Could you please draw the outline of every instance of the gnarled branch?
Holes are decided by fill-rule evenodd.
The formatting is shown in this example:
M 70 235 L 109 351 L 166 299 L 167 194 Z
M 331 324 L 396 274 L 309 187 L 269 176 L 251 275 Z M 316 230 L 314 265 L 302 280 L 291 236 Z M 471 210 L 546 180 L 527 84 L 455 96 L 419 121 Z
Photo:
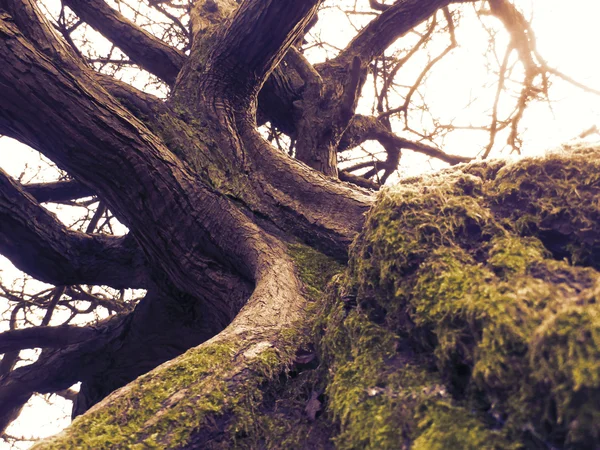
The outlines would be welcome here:
M 129 237 L 116 237 L 100 235 L 89 235 L 69 230 L 53 215 L 39 205 L 21 186 L 0 170 L 0 251 L 18 268 L 40 280 L 58 285 L 73 284 L 102 284 L 117 288 L 142 287 L 148 282 L 144 258 L 134 241 Z
M 166 44 L 162 41 L 139 27 L 127 19 L 120 13 L 109 6 L 102 0 L 64 0 L 64 4 L 68 6 L 83 20 L 90 25 L 129 56 L 130 60 L 149 72 L 157 76 L 170 85 L 174 83 L 186 57 L 182 52 Z

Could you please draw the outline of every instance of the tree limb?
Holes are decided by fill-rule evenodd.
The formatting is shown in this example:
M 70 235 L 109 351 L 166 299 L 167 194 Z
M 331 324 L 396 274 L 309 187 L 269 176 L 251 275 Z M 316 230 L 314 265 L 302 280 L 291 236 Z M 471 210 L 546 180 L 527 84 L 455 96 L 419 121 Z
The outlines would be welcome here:
M 58 285 L 73 284 L 97 284 L 108 285 L 116 288 L 143 287 L 146 283 L 147 276 L 144 259 L 135 243 L 130 237 L 115 237 L 100 235 L 89 235 L 69 230 L 52 214 L 43 208 L 14 181 L 0 170 L 0 251 L 18 268 L 40 280 Z
M 361 176 L 354 175 L 346 170 L 341 170 L 339 173 L 340 180 L 351 183 L 355 184 L 362 187 L 374 190 L 378 190 L 381 186 L 377 183 Z
M 128 322 L 126 316 L 114 318 L 106 322 L 102 329 L 89 339 L 81 341 L 79 345 L 75 344 L 67 350 L 43 352 L 35 363 L 14 370 L 0 379 L 0 433 L 4 431 L 19 414 L 23 406 L 29 399 L 34 392 L 49 393 L 66 389 L 79 380 L 84 372 L 93 368 L 91 354 L 105 348 L 110 341 L 122 333 L 118 331 Z
M 378 0 L 369 0 L 369 5 L 373 10 L 380 11 L 384 11 L 390 8 L 393 5 L 386 5 L 377 1 Z
M 360 56 L 367 64 L 380 55 L 399 38 L 432 15 L 439 9 L 453 3 L 462 3 L 473 2 L 470 0 L 398 0 L 373 20 L 358 33 L 336 59 L 347 60 L 354 56 Z
M 79 392 L 69 388 L 70 389 L 64 389 L 53 393 L 67 400 L 74 402 L 78 396 Z
M 130 60 L 149 72 L 157 76 L 170 85 L 174 83 L 186 57 L 183 53 L 166 44 L 158 38 L 145 31 L 127 19 L 119 12 L 110 7 L 102 0 L 64 0 L 63 3 L 68 6 L 83 20 L 90 25 L 129 56 Z
M 0 353 L 5 353 L 17 350 L 36 348 L 50 348 L 63 347 L 84 341 L 92 338 L 100 332 L 92 327 L 66 326 L 42 326 L 6 331 L 0 334 Z
M 258 93 L 266 78 L 282 59 L 288 49 L 307 25 L 316 11 L 319 0 L 298 1 L 290 0 L 246 0 L 239 6 L 221 33 L 220 42 L 210 56 L 207 65 L 214 69 L 214 76 L 221 76 L 230 87 L 236 90 L 242 89 L 249 93 Z
M 85 197 L 93 196 L 94 194 L 90 188 L 74 180 L 68 181 L 61 181 L 45 183 L 33 183 L 22 186 L 25 191 L 36 199 L 36 201 L 40 203 L 49 202 L 57 203 L 64 202 Z
M 470 161 L 474 158 L 465 157 L 456 155 L 448 154 L 439 149 L 426 144 L 413 141 L 402 138 L 387 129 L 383 123 L 371 116 L 355 115 L 342 138 L 338 151 L 343 151 L 348 150 L 368 140 L 377 140 L 383 145 L 389 145 L 399 149 L 407 149 L 439 159 L 452 165 Z

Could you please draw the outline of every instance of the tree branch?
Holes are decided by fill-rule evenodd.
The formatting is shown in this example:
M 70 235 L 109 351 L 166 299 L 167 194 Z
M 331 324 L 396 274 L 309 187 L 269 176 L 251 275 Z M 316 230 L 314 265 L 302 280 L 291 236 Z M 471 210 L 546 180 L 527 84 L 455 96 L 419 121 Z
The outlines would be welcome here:
M 74 402 L 78 396 L 79 392 L 72 389 L 64 389 L 53 393 L 67 400 Z
M 128 20 L 119 12 L 110 7 L 102 0 L 64 0 L 63 3 L 68 6 L 83 20 L 90 25 L 129 56 L 130 60 L 149 72 L 157 76 L 170 85 L 174 83 L 186 57 L 183 53 L 173 48 Z
M 251 288 L 245 281 L 219 269 L 214 264 L 206 269 L 205 285 L 206 295 L 221 297 L 221 304 L 230 306 L 231 311 L 217 311 L 203 307 L 202 303 L 170 287 L 165 291 L 152 288 L 131 313 L 112 317 L 92 327 L 83 328 L 71 327 L 47 327 L 0 334 L 0 343 L 6 345 L 20 338 L 46 349 L 35 363 L 16 369 L 6 376 L 0 378 L 0 432 L 13 420 L 33 392 L 50 393 L 63 391 L 78 381 L 83 382 L 74 406 L 75 415 L 80 414 L 111 392 L 162 363 L 205 341 L 223 328 L 241 307 Z M 42 342 L 40 334 L 44 335 L 52 345 Z M 51 346 L 58 350 L 47 349 Z M 64 329 L 70 330 L 65 335 Z
M 93 196 L 94 194 L 90 188 L 74 180 L 68 181 L 61 181 L 45 183 L 34 183 L 23 185 L 23 189 L 29 194 L 33 196 L 38 203 L 50 202 L 57 203 L 64 202 L 84 197 Z
M 448 154 L 439 149 L 426 144 L 413 141 L 402 138 L 387 129 L 377 118 L 370 116 L 355 115 L 341 140 L 338 151 L 346 151 L 368 140 L 377 140 L 383 145 L 389 145 L 397 149 L 407 149 L 439 159 L 452 165 L 470 161 L 474 158 L 465 157 L 456 155 Z
M 0 333 L 0 353 L 5 353 L 18 350 L 37 348 L 50 348 L 63 347 L 81 342 L 92 338 L 100 332 L 93 327 L 63 326 L 41 326 L 36 327 L 13 330 Z
M 292 0 L 245 0 L 233 14 L 231 19 L 222 31 L 219 42 L 210 56 L 208 66 L 219 72 L 215 76 L 224 77 L 225 82 L 232 87 L 247 92 L 257 93 L 267 77 L 278 64 L 290 47 L 307 25 L 316 11 L 319 0 L 296 1 Z
M 361 187 L 370 189 L 374 190 L 378 190 L 381 186 L 375 182 L 360 176 L 355 175 L 346 170 L 339 171 L 339 179 L 346 182 L 352 183 Z
M 384 11 L 390 8 L 393 5 L 386 5 L 377 1 L 378 0 L 369 0 L 369 5 L 373 10 L 380 11 Z
M 120 336 L 129 316 L 111 318 L 88 339 L 61 351 L 44 351 L 35 363 L 14 370 L 0 379 L 0 433 L 4 431 L 12 421 L 17 418 L 23 406 L 29 399 L 34 392 L 45 393 L 57 392 L 68 388 L 80 379 L 86 371 L 93 370 L 93 366 L 97 364 L 94 360 L 93 355 L 107 347 L 111 340 Z
M 115 237 L 100 235 L 88 235 L 69 230 L 50 213 L 43 208 L 14 181 L 0 170 L 0 251 L 18 268 L 40 280 L 57 285 L 80 284 L 100 284 L 120 288 L 145 286 L 147 277 L 144 259 L 134 241 L 129 237 Z
M 472 0 L 399 0 L 384 11 L 360 31 L 342 52 L 335 59 L 346 60 L 359 55 L 367 64 L 380 55 L 399 38 L 432 15 L 439 9 L 454 3 L 463 3 L 472 2 Z

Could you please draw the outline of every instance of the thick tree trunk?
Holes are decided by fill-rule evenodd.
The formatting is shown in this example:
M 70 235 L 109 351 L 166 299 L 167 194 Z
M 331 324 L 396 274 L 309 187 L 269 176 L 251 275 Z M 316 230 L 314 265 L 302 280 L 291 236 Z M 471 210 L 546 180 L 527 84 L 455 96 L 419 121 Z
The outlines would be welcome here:
M 2 250 L 22 268 L 42 279 L 61 283 L 102 282 L 118 287 L 139 285 L 151 289 L 133 313 L 108 322 L 101 332 L 81 336 L 75 329 L 64 329 L 65 338 L 54 343 L 74 342 L 65 351 L 46 351 L 36 364 L 13 371 L 2 380 L 0 416 L 4 428 L 33 392 L 55 392 L 79 380 L 84 382 L 74 413 L 80 414 L 111 391 L 172 357 L 220 332 L 211 342 L 243 342 L 243 355 L 250 351 L 253 357 L 241 359 L 230 375 L 237 379 L 269 349 L 280 352 L 282 330 L 299 320 L 306 305 L 306 294 L 285 241 L 301 238 L 344 260 L 349 242 L 360 228 L 371 194 L 336 183 L 273 151 L 255 131 L 254 119 L 257 91 L 313 14 L 316 3 L 248 2 L 239 6 L 225 2 L 212 5 L 214 23 L 194 25 L 195 44 L 176 82 L 171 100 L 166 104 L 91 72 L 60 42 L 33 3 L 6 1 L 2 5 L 12 16 L 0 11 L 1 54 L 6 68 L 0 76 L 0 84 L 17 86 L 2 93 L 1 131 L 41 151 L 106 202 L 118 218 L 130 229 L 129 239 L 96 239 L 93 245 L 84 243 L 86 238 L 67 231 L 18 186 L 7 179 L 2 213 L 9 218 Z M 18 237 L 32 242 L 31 251 L 22 256 L 12 243 L 15 225 L 22 229 Z M 263 45 L 253 45 L 249 37 L 257 38 L 276 21 L 278 28 Z M 141 255 L 128 274 L 119 268 L 124 256 L 131 261 Z M 110 17 L 104 16 L 93 26 L 110 27 Z M 219 20 L 234 14 L 227 27 L 219 27 Z M 278 353 L 279 367 L 289 360 Z M 133 239 L 139 248 L 124 248 Z M 90 264 L 80 269 L 85 253 Z M 204 2 L 196 2 L 195 9 L 207 8 Z M 196 11 L 191 16 L 207 18 Z M 205 45 L 218 39 L 219 45 Z M 35 377 L 41 369 L 46 376 Z M 113 247 L 112 255 L 103 251 Z

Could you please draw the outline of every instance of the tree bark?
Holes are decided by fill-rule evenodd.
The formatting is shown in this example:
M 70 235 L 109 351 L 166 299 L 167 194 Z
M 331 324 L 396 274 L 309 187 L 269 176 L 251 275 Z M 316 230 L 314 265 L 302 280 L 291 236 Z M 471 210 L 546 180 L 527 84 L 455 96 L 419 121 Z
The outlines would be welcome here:
M 213 70 L 200 69 L 193 57 L 187 61 L 170 103 L 165 106 L 118 83 L 111 83 L 91 72 L 59 41 L 32 3 L 24 11 L 11 4 L 16 17 L 0 13 L 1 53 L 8 69 L 1 74 L 0 84 L 18 87 L 4 92 L 1 98 L 0 126 L 3 132 L 41 151 L 109 205 L 135 241 L 132 251 L 142 253 L 139 266 L 148 268 L 145 285 L 169 294 L 160 300 L 149 294 L 131 315 L 118 318 L 100 340 L 91 338 L 60 353 L 47 349 L 36 364 L 11 372 L 1 382 L 3 427 L 32 393 L 67 389 L 76 379 L 84 382 L 74 413 L 81 413 L 105 395 L 163 361 L 219 332 L 233 320 L 212 342 L 243 340 L 253 357 L 243 358 L 231 375 L 241 374 L 268 349 L 278 349 L 280 331 L 299 319 L 307 301 L 282 236 L 308 238 L 342 259 L 370 201 L 369 194 L 328 180 L 277 153 L 262 141 L 253 126 L 257 92 L 314 11 L 314 4 L 246 2 L 226 25 L 213 31 L 221 40 L 207 55 Z M 7 179 L 5 192 L 15 192 L 5 208 L 28 207 L 45 220 L 43 228 L 23 216 L 20 236 L 12 225 L 5 230 L 7 236 L 31 242 L 49 254 L 42 246 L 71 240 L 43 236 L 33 237 L 32 230 L 69 234 L 31 198 Z M 120 287 L 137 287 L 136 276 L 124 274 L 122 283 L 107 281 L 107 276 L 93 281 L 79 274 L 77 279 L 44 273 L 43 258 L 33 258 L 19 265 L 28 272 L 66 284 L 78 282 L 104 282 Z M 171 311 L 167 322 L 160 312 L 144 313 L 147 309 L 161 311 L 170 304 L 186 310 L 194 305 L 199 322 L 194 327 L 193 338 L 182 339 Z M 140 343 L 148 338 L 133 331 L 137 323 L 159 329 L 164 351 Z M 280 35 L 271 35 L 262 47 L 243 48 L 246 41 L 277 22 Z M 71 249 L 57 250 L 49 258 L 81 257 Z M 109 268 L 119 273 L 119 264 L 131 265 L 122 254 Z M 6 253 L 18 262 L 20 257 L 7 242 Z M 182 130 L 191 131 L 175 142 L 168 137 Z M 96 83 L 96 80 L 121 99 L 120 103 Z M 164 120 L 181 128 L 170 131 Z M 137 117 L 122 106 L 136 108 Z M 14 25 L 25 29 L 31 41 Z M 203 46 L 199 36 L 194 46 Z M 108 362 L 98 354 L 110 355 Z M 260 17 L 258 25 L 250 17 Z M 44 377 L 34 376 L 42 369 Z M 201 105 L 189 101 L 202 99 Z M 192 55 L 201 55 L 192 47 Z M 106 251 L 97 252 L 106 259 Z

